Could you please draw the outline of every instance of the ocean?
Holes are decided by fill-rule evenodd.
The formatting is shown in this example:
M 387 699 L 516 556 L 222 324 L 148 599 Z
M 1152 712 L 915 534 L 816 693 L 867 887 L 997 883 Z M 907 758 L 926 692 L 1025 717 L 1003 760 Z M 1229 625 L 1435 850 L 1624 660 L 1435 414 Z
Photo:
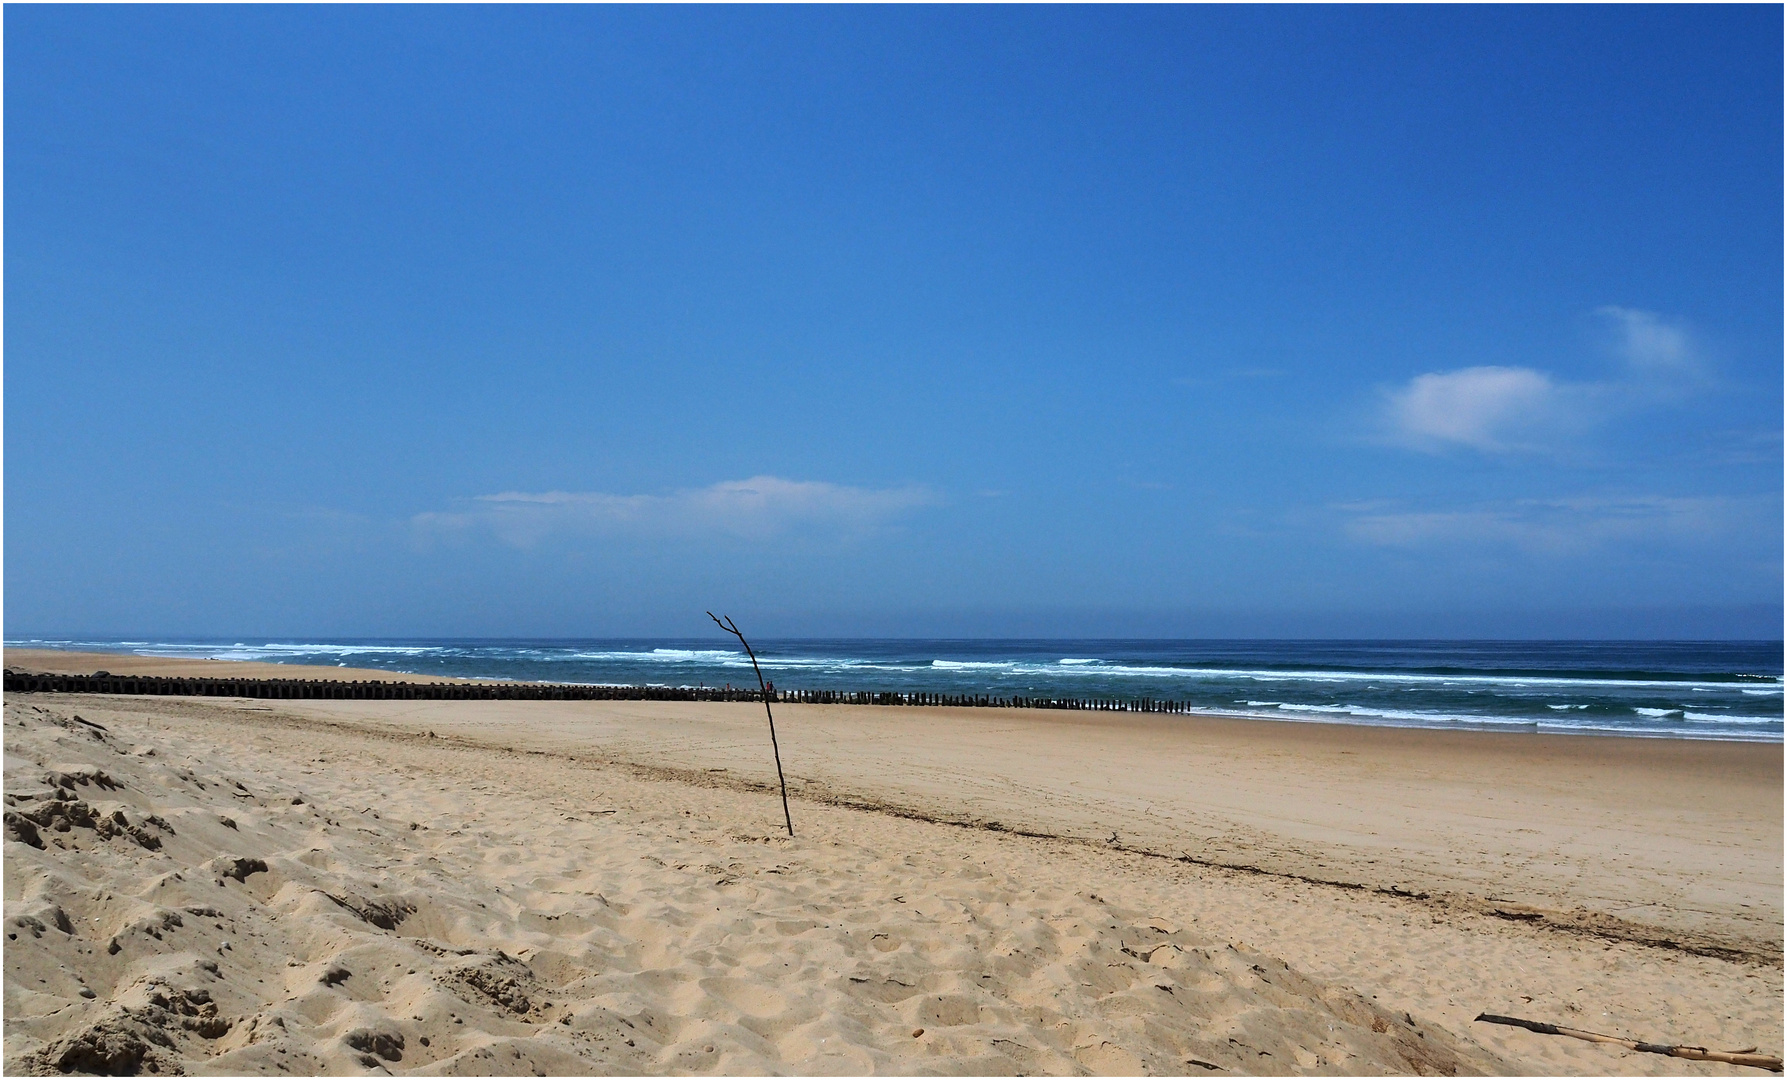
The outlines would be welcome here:
M 1780 642 L 1523 642 L 1489 641 L 960 640 L 770 639 L 753 642 L 766 677 L 781 690 L 885 691 L 1175 701 L 1205 712 L 1285 721 L 1780 742 L 1783 736 L 1783 650 Z M 368 668 L 432 675 L 578 683 L 674 686 L 756 686 L 748 656 L 717 636 L 709 639 L 533 640 L 7 640 L 9 647 L 93 650 L 168 657 L 233 659 Z

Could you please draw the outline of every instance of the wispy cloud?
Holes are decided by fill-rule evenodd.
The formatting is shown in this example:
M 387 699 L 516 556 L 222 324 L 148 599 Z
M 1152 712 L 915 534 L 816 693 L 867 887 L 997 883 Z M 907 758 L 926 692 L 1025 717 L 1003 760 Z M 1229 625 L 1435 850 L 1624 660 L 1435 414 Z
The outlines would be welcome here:
M 1610 323 L 1616 335 L 1615 350 L 1631 367 L 1640 371 L 1680 371 L 1697 366 L 1698 358 L 1688 334 L 1683 328 L 1666 323 L 1653 313 L 1616 306 L 1604 306 L 1595 312 Z
M 486 532 L 515 547 L 529 547 L 553 535 L 633 535 L 655 537 L 729 536 L 760 539 L 795 531 L 861 533 L 937 500 L 924 486 L 877 489 L 759 476 L 660 495 L 552 491 L 541 493 L 509 492 L 473 497 L 451 510 L 416 515 L 412 524 L 425 535 Z
M 1557 419 L 1560 403 L 1560 389 L 1547 374 L 1529 368 L 1488 366 L 1419 375 L 1403 387 L 1388 393 L 1389 418 L 1396 433 L 1412 446 L 1427 448 L 1460 445 L 1487 451 L 1503 451 L 1529 448 Z
M 1613 332 L 1612 351 L 1621 364 L 1606 380 L 1570 382 L 1529 366 L 1481 366 L 1417 375 L 1405 384 L 1383 391 L 1383 418 L 1392 442 L 1432 453 L 1462 447 L 1489 453 L 1539 452 L 1551 449 L 1622 412 L 1669 400 L 1700 377 L 1700 358 L 1688 331 L 1646 311 L 1609 306 L 1596 311 Z
M 1517 500 L 1441 510 L 1403 510 L 1392 504 L 1355 504 L 1337 507 L 1345 516 L 1344 530 L 1351 538 L 1371 545 L 1410 549 L 1442 546 L 1509 547 L 1533 554 L 1564 555 L 1591 551 L 1612 543 L 1639 541 L 1647 543 L 1690 544 L 1712 541 L 1742 524 L 1757 508 L 1730 499 L 1651 496 L 1587 497 Z

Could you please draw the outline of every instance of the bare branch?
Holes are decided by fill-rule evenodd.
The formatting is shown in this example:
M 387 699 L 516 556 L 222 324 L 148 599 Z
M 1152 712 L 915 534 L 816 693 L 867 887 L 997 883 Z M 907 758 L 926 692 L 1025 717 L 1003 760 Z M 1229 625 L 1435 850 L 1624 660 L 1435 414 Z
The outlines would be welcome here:
M 762 697 L 768 718 L 772 744 L 780 785 L 786 825 L 791 839 L 794 835 L 786 790 L 786 783 L 779 754 L 779 746 L 776 736 L 772 711 L 770 705 L 770 694 L 753 650 L 729 615 L 723 620 L 708 610 L 709 617 L 722 629 L 736 636 L 747 652 L 759 681 Z
M 1783 1067 L 1782 1058 L 1748 1051 L 1740 1052 L 1713 1051 L 1703 1047 L 1646 1043 L 1543 1022 L 1493 1014 L 1483 1013 L 1476 1017 L 1475 1021 L 1519 1027 L 1541 1034 L 1564 1036 L 1594 1042 L 1618 1045 L 1636 1051 L 1693 1060 L 1713 1061 L 1757 1068 L 1779 1073 Z

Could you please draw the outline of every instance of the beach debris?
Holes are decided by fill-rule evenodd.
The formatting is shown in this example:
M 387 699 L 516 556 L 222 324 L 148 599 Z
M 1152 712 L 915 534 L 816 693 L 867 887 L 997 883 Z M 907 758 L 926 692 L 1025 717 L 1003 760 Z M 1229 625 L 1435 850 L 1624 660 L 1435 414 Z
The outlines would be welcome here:
M 365 1055 L 374 1055 L 387 1061 L 401 1061 L 406 1044 L 405 1036 L 394 1029 L 375 1029 L 362 1027 L 351 1030 L 341 1038 L 348 1047 Z M 365 1063 L 370 1067 L 376 1067 L 377 1062 Z
M 263 859 L 251 857 L 224 855 L 213 859 L 204 864 L 205 868 L 215 875 L 226 877 L 245 883 L 248 876 L 269 871 L 268 865 Z
M 43 1070 L 66 1074 L 78 1072 L 100 1075 L 136 1075 L 143 1071 L 159 1071 L 154 1047 L 174 1050 L 174 1040 L 164 1031 L 126 1014 L 89 1026 L 71 1036 L 55 1041 L 36 1055 L 36 1061 Z
M 537 1003 L 530 995 L 540 991 L 535 974 L 523 961 L 499 950 L 472 964 L 457 967 L 446 972 L 442 980 L 452 989 L 470 991 L 474 996 L 458 995 L 469 1001 L 480 1001 L 512 1014 L 524 1015 L 535 1010 L 536 1004 L 543 1008 L 550 1003 Z
M 101 840 L 123 835 L 147 850 L 158 850 L 161 845 L 160 837 L 130 822 L 121 808 L 106 814 L 77 799 L 70 788 L 58 787 L 42 797 L 35 807 L 4 812 L 6 837 L 40 849 L 46 848 L 41 830 L 67 834 L 76 827 L 93 830 Z M 8 794 L 8 800 L 29 798 Z
M 47 929 L 46 920 L 65 934 L 72 934 L 73 930 L 72 925 L 66 913 L 60 906 L 48 905 L 37 909 L 29 913 L 22 913 L 7 919 L 8 930 L 6 934 L 7 940 L 17 940 L 20 933 L 28 934 L 33 938 L 41 938 Z
M 413 903 L 399 899 L 374 901 L 355 896 L 345 897 L 319 890 L 322 896 L 369 924 L 384 930 L 394 930 L 410 915 L 414 914 L 418 909 Z
M 39 1073 L 86 1073 L 102 1075 L 181 1074 L 182 1070 L 173 1058 L 180 1054 L 180 1040 L 192 1035 L 211 1041 L 229 1033 L 235 1022 L 221 1015 L 208 990 L 175 986 L 160 978 L 154 977 L 126 991 L 119 1000 L 107 1004 L 92 1023 L 55 1041 L 29 1058 L 29 1071 Z M 84 986 L 80 997 L 91 1000 L 98 995 Z
M 122 786 L 102 770 L 92 765 L 80 764 L 64 764 L 53 766 L 43 777 L 43 781 L 53 787 L 72 789 L 77 786 L 93 785 L 106 790 L 113 790 Z
M 205 989 L 190 989 L 152 982 L 141 990 L 151 1011 L 150 1016 L 158 1018 L 163 1027 L 176 1025 L 210 1040 L 226 1034 L 233 1025 L 232 1021 L 219 1015 L 217 1005 Z
M 36 824 L 22 815 L 12 810 L 5 810 L 4 815 L 4 831 L 6 839 L 21 842 L 35 848 L 42 849 L 46 846 L 38 831 Z
M 1783 1058 L 1755 1053 L 1755 1046 L 1743 1052 L 1723 1052 L 1695 1046 L 1659 1044 L 1627 1039 L 1536 1021 L 1481 1012 L 1474 1021 L 1519 1027 L 1540 1034 L 1564 1036 L 1592 1042 L 1619 1045 L 1635 1051 L 1693 1060 L 1711 1061 L 1762 1069 L 1778 1073 L 1783 1071 Z
M 779 747 L 776 738 L 770 702 L 771 695 L 751 647 L 729 616 L 723 620 L 709 611 L 708 616 L 725 631 L 737 637 L 749 656 L 759 681 L 763 700 L 768 717 L 773 751 L 777 768 L 785 817 L 785 821 L 790 839 L 795 836 L 789 810 L 786 789 L 786 782 L 779 756 Z

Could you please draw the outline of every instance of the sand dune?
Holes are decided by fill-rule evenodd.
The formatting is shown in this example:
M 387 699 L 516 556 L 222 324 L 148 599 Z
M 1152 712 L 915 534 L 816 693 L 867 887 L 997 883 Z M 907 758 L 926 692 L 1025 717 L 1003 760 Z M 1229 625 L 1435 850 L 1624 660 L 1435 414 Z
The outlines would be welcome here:
M 6 703 L 6 1071 L 365 1073 L 1172 1073 L 1739 1072 L 1730 1068 L 1621 1052 L 1469 1023 L 1479 1008 L 1723 1046 L 1781 1045 L 1781 969 L 1584 936 L 1404 898 L 1156 859 L 1092 844 L 941 825 L 797 797 L 798 840 L 780 834 L 780 802 L 730 774 L 537 747 L 505 748 L 487 717 L 481 737 L 247 702 L 11 695 Z

